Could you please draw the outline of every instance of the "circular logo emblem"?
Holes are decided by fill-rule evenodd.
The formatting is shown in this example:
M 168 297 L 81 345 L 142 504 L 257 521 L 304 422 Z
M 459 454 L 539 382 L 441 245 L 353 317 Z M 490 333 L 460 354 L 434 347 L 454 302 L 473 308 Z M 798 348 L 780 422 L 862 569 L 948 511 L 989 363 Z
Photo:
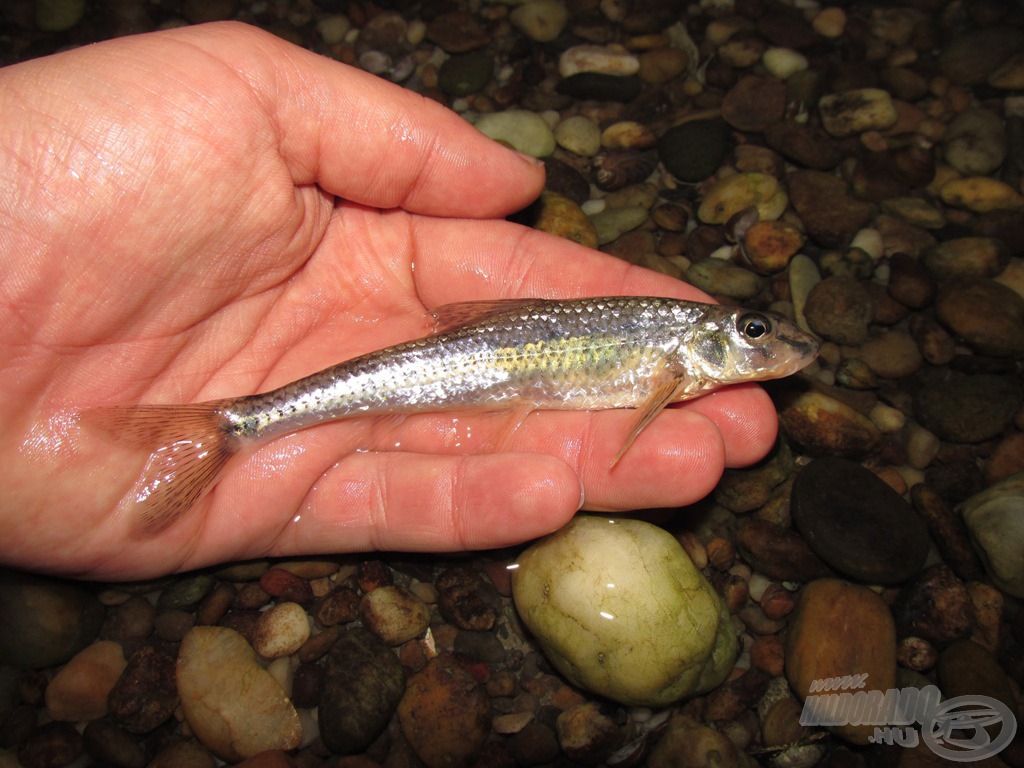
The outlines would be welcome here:
M 935 754 L 944 759 L 956 762 L 970 762 L 993 756 L 1006 747 L 1015 736 L 1017 725 L 1013 712 L 1002 702 L 993 697 L 979 696 L 958 696 L 941 703 L 931 717 L 922 722 L 921 735 L 924 742 Z M 987 728 L 997 726 L 998 730 L 993 738 Z

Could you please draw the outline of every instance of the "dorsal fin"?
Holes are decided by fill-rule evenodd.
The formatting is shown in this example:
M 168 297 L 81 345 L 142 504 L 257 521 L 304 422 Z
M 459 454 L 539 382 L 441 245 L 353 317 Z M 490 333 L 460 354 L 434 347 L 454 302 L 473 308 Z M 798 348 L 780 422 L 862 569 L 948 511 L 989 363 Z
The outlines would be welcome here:
M 544 299 L 530 298 L 516 298 L 512 299 L 479 300 L 446 304 L 436 308 L 430 313 L 435 321 L 437 332 L 442 332 L 473 323 L 510 311 L 532 307 L 544 302 Z

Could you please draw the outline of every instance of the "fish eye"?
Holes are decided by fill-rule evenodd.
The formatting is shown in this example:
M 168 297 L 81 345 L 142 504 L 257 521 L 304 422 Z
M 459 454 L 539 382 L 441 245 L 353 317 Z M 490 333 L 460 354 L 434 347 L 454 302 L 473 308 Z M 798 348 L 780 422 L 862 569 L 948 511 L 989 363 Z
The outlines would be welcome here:
M 758 313 L 749 313 L 740 317 L 737 324 L 740 331 L 747 339 L 757 339 L 768 334 L 772 331 L 772 325 L 770 320 L 766 317 Z

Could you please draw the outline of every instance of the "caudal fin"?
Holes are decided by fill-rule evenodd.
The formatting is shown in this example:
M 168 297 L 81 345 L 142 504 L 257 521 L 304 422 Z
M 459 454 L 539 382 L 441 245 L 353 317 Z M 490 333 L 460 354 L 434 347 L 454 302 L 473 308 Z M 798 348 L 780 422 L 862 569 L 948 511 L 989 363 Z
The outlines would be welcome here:
M 138 480 L 125 499 L 129 513 L 133 515 L 133 531 L 140 539 L 154 536 L 172 525 L 213 486 L 228 460 L 238 452 L 238 440 L 226 430 L 219 401 L 188 405 L 147 405 L 93 408 L 82 412 L 83 423 L 101 430 L 120 442 L 150 451 L 150 456 Z

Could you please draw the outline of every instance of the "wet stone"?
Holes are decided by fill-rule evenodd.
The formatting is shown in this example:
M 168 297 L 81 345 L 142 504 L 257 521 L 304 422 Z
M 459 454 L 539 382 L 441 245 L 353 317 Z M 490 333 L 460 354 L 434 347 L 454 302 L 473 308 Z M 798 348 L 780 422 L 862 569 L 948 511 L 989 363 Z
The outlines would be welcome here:
M 945 161 L 964 176 L 986 175 L 996 171 L 1002 163 L 1007 153 L 1007 136 L 1001 119 L 991 110 L 978 108 L 966 111 L 955 117 L 947 126 L 941 145 Z
M 840 344 L 851 345 L 860 344 L 867 340 L 868 328 L 874 312 L 874 304 L 869 294 L 860 282 L 850 277 L 831 276 L 816 284 L 809 292 L 805 309 L 805 316 L 810 327 L 816 334 Z
M 874 209 L 870 204 L 855 199 L 850 196 L 842 179 L 819 171 L 808 170 L 794 172 L 786 179 L 790 198 L 794 208 L 807 229 L 808 235 L 822 246 L 828 248 L 838 248 L 846 246 L 857 232 L 868 224 Z
M 0 645 L 0 659 L 13 666 L 30 669 L 41 669 L 62 664 L 90 643 L 97 635 L 102 625 L 104 609 L 91 592 L 78 584 L 11 571 L 0 571 Z
M 314 615 L 317 621 L 321 626 L 328 627 L 353 621 L 358 617 L 358 607 L 361 599 L 357 591 L 351 587 L 343 585 L 334 589 L 325 596 L 315 608 Z
M 321 738 L 329 750 L 340 755 L 356 754 L 363 751 L 383 732 L 399 704 L 405 689 L 405 673 L 395 654 L 367 630 L 361 627 L 353 627 L 343 634 L 326 658 L 318 711 Z
M 913 581 L 902 589 L 893 607 L 898 637 L 920 637 L 941 649 L 955 641 L 968 638 L 973 628 L 974 611 L 970 597 L 964 585 L 947 565 L 940 563 L 928 568 Z
M 898 302 L 912 309 L 920 309 L 926 307 L 933 301 L 936 290 L 936 281 L 919 260 L 904 253 L 895 253 L 889 259 L 890 270 L 887 288 L 889 295 Z
M 420 636 L 426 629 L 430 620 L 430 612 L 426 604 L 404 588 L 393 586 L 379 588 L 365 595 L 360 603 L 359 612 L 364 625 L 388 645 L 395 646 Z
M 206 574 L 200 574 L 184 578 L 179 581 L 173 582 L 160 593 L 157 603 L 157 609 L 172 609 L 189 610 L 194 609 L 215 586 L 216 581 L 213 576 Z
M 139 734 L 149 733 L 171 718 L 178 703 L 174 658 L 148 647 L 142 647 L 128 659 L 126 667 L 110 692 L 109 701 L 110 716 L 129 732 Z
M 490 55 L 479 52 L 474 52 L 450 57 L 441 65 L 438 76 L 438 86 L 447 94 L 454 97 L 461 97 L 476 93 L 484 89 L 492 77 L 494 70 L 494 60 Z
M 708 120 L 694 120 L 674 127 L 665 132 L 658 141 L 657 148 L 659 157 L 669 172 L 679 180 L 685 182 L 696 182 L 704 180 L 716 172 L 731 149 L 731 142 L 726 125 L 720 121 Z
M 714 491 L 714 499 L 718 503 L 737 514 L 741 514 L 755 510 L 767 503 L 774 489 L 789 477 L 793 467 L 793 456 L 785 440 L 779 440 L 772 453 L 754 467 L 739 469 L 727 469 Z
M 269 659 L 281 658 L 295 654 L 310 637 L 311 629 L 305 609 L 296 602 L 281 602 L 261 613 L 254 630 L 251 642 L 255 651 L 263 657 Z
M 259 584 L 264 591 L 279 602 L 290 602 L 304 604 L 312 600 L 313 594 L 309 580 L 282 568 L 273 568 L 260 577 Z
M 510 752 L 517 764 L 523 766 L 544 765 L 550 763 L 560 755 L 560 747 L 555 733 L 552 728 L 547 725 L 532 721 L 511 737 L 509 744 Z
M 471 13 L 459 11 L 439 14 L 429 22 L 426 32 L 427 39 L 435 43 L 447 53 L 452 54 L 458 54 L 472 51 L 489 43 L 490 37 Z
M 104 639 L 112 640 L 119 643 L 123 646 L 133 641 L 139 641 L 145 639 L 152 633 L 154 617 L 156 612 L 154 606 L 143 596 L 135 595 L 119 605 L 108 610 L 100 635 Z
M 762 279 L 752 272 L 729 262 L 714 257 L 695 262 L 686 272 L 687 282 L 713 295 L 724 296 L 741 300 L 752 298 L 760 293 L 762 285 Z
M 948 282 L 939 293 L 935 308 L 937 317 L 953 334 L 962 339 L 979 353 L 996 357 L 1024 358 L 1024 298 L 1006 286 L 993 280 L 979 279 L 966 279 Z
M 781 394 L 777 396 L 780 425 L 784 434 L 813 456 L 837 456 L 847 458 L 856 458 L 875 453 L 882 445 L 882 436 L 877 427 L 866 416 L 839 400 L 817 391 L 800 391 L 795 388 L 779 387 Z
M 740 131 L 753 132 L 761 132 L 770 125 L 781 120 L 784 114 L 787 100 L 785 84 L 774 78 L 755 76 L 749 76 L 740 80 L 726 95 L 722 104 L 722 117 L 730 125 Z
M 777 580 L 805 582 L 830 575 L 830 569 L 808 546 L 802 537 L 793 530 L 759 520 L 750 520 L 737 530 L 736 543 L 746 560 L 760 573 Z
M 48 714 L 55 720 L 75 722 L 97 719 L 107 714 L 108 695 L 120 676 L 126 664 L 121 646 L 111 641 L 100 641 L 87 647 L 70 659 L 52 679 L 46 689 L 46 706 Z
M 1016 597 L 1024 597 L 1024 562 L 1020 556 L 1024 543 L 1024 474 L 1017 474 L 1000 481 L 987 489 L 968 498 L 963 504 L 961 512 L 972 542 L 982 561 L 989 577 L 1000 589 Z
M 438 591 L 438 609 L 445 620 L 459 629 L 468 630 L 489 630 L 493 627 L 497 617 L 497 611 L 486 595 L 487 589 L 478 575 L 467 569 L 457 568 L 449 568 L 438 576 L 436 583 Z
M 622 734 L 613 720 L 601 711 L 601 707 L 595 702 L 588 702 L 571 708 L 561 713 L 556 720 L 556 731 L 562 752 L 571 760 L 589 765 L 597 765 L 605 762 L 609 756 L 622 743 Z
M 514 26 L 533 40 L 540 42 L 549 42 L 557 38 L 565 26 L 568 20 L 568 13 L 564 5 L 556 0 L 527 0 L 529 1 L 515 7 L 509 15 L 509 19 Z
M 959 696 L 988 696 L 1001 702 L 1013 712 L 1015 705 L 1015 699 L 1010 682 L 996 658 L 980 645 L 970 640 L 962 640 L 951 645 L 942 652 L 937 669 L 939 684 L 945 698 L 953 698 Z
M 1021 390 L 1013 381 L 1004 377 L 990 375 L 960 376 L 932 383 L 921 388 L 914 399 L 914 411 L 921 424 L 944 440 L 957 443 L 976 443 L 996 437 L 1011 423 L 1021 403 Z
M 485 689 L 450 654 L 443 654 L 432 659 L 425 667 L 410 678 L 406 691 L 398 707 L 398 717 L 403 733 L 416 754 L 429 768 L 446 768 L 450 766 L 471 765 L 479 754 L 490 732 L 492 716 L 490 702 Z
M 813 170 L 828 171 L 835 167 L 842 159 L 842 153 L 836 141 L 822 130 L 806 124 L 780 121 L 769 126 L 763 131 L 767 145 L 797 165 Z
M 599 233 L 594 223 L 574 201 L 547 188 L 529 210 L 533 215 L 532 226 L 537 229 L 572 241 L 591 248 L 596 248 L 599 242 Z
M 1000 241 L 985 237 L 965 237 L 945 240 L 927 249 L 922 253 L 921 262 L 940 282 L 950 278 L 988 278 L 995 277 L 1005 269 L 1009 261 L 1009 254 Z
M 589 181 L 578 171 L 567 163 L 552 157 L 546 157 L 544 161 L 546 176 L 545 189 L 567 198 L 577 206 L 581 205 L 589 199 L 590 193 Z
M 1012 55 L 1024 49 L 1024 32 L 1012 26 L 999 26 L 972 30 L 956 36 L 943 49 L 938 58 L 939 66 L 943 73 L 955 83 L 962 84 L 971 84 L 981 82 Z
M 82 734 L 85 749 L 89 755 L 102 764 L 117 768 L 142 768 L 147 765 L 146 753 L 141 743 L 109 720 L 97 720 L 88 724 Z
M 72 763 L 84 752 L 84 743 L 82 737 L 72 724 L 58 721 L 54 721 L 40 726 L 34 729 L 18 750 L 17 757 L 22 768 L 56 768 Z
M 911 506 L 876 475 L 858 464 L 837 458 L 822 458 L 811 463 L 798 474 L 793 488 L 792 512 L 795 525 L 813 550 L 830 566 L 841 573 L 869 584 L 892 584 L 904 582 L 922 568 L 930 545 L 926 526 Z
M 919 370 L 923 362 L 923 358 L 916 342 L 909 333 L 899 330 L 891 330 L 884 334 L 870 339 L 861 346 L 857 352 L 858 357 L 877 375 L 889 379 L 900 379 L 910 376 Z

